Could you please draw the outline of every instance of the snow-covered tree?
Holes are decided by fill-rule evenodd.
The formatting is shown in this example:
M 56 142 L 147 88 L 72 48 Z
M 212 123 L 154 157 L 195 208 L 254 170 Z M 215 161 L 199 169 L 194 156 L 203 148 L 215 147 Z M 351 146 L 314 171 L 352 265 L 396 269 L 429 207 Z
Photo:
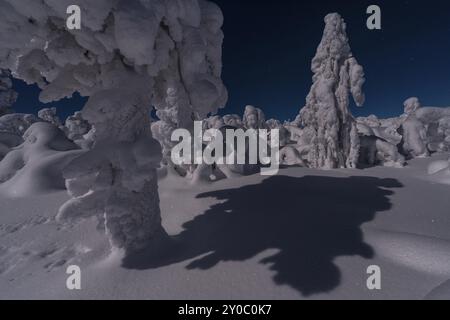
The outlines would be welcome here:
M 62 126 L 62 123 L 60 119 L 57 115 L 57 111 L 55 107 L 51 107 L 53 108 L 45 108 L 38 111 L 38 117 L 42 120 L 46 122 L 50 123 L 59 128 L 63 127 Z
M 56 101 L 77 92 L 90 98 L 83 110 L 83 117 L 93 126 L 95 143 L 92 149 L 71 163 L 65 171 L 68 189 L 73 198 L 60 209 L 59 219 L 96 215 L 102 220 L 113 246 L 131 251 L 138 250 L 164 237 L 165 233 L 161 225 L 156 169 L 161 161 L 161 146 L 152 137 L 150 126 L 150 107 L 155 106 L 159 111 L 167 108 L 168 91 L 174 89 L 183 106 L 178 108 L 174 118 L 179 126 L 185 126 L 196 118 L 201 119 L 225 104 L 226 91 L 220 77 L 223 15 L 214 3 L 203 0 L 95 0 L 79 0 L 78 4 L 82 10 L 82 30 L 67 30 L 65 21 L 67 7 L 73 3 L 69 0 L 30 1 L 26 0 L 0 0 L 0 67 L 12 70 L 15 76 L 29 83 L 36 83 L 42 90 L 39 98 L 44 102 Z
M 355 121 L 349 110 L 349 95 L 352 95 L 356 104 L 361 107 L 366 99 L 361 88 L 365 81 L 363 68 L 358 64 L 357 60 L 353 57 L 346 32 L 346 25 L 339 14 L 333 13 L 325 17 L 325 29 L 322 40 L 312 62 L 313 84 L 306 101 L 306 105 L 301 111 L 298 122 L 304 127 L 304 131 L 313 138 L 308 157 L 308 165 L 315 168 L 337 168 L 341 167 L 354 168 L 357 164 L 360 145 Z
M 75 142 L 81 139 L 91 130 L 91 126 L 88 121 L 84 119 L 81 112 L 75 112 L 75 113 L 67 118 L 65 122 L 65 126 L 68 137 L 70 139 Z
M 15 102 L 17 98 L 17 94 L 12 88 L 12 82 L 10 76 L 10 72 L 5 70 L 0 69 L 0 117 L 4 115 L 12 112 L 12 107 Z
M 262 110 L 256 107 L 249 105 L 245 107 L 245 109 L 243 119 L 243 123 L 246 129 L 265 129 L 266 127 L 266 121 L 264 113 Z
M 406 119 L 403 123 L 400 131 L 403 137 L 401 144 L 402 153 L 411 158 L 420 157 L 425 157 L 429 155 L 429 152 L 427 148 L 427 132 L 425 124 L 421 121 L 420 121 L 416 115 L 417 111 L 422 108 L 421 104 L 418 98 L 413 97 L 408 99 L 404 103 L 404 112 L 406 116 Z

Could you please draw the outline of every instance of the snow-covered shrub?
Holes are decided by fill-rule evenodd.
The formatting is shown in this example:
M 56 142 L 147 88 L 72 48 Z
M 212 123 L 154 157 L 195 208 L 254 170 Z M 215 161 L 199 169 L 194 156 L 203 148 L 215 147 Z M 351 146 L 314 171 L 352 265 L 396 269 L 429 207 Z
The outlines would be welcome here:
M 279 136 L 280 142 L 279 140 L 280 147 L 283 147 L 291 143 L 290 134 L 290 133 L 286 127 L 281 123 L 281 121 L 274 119 L 269 119 L 266 123 L 265 127 L 269 129 L 269 130 L 278 129 L 279 131 Z
M 232 115 L 227 115 L 223 116 L 223 121 L 225 125 L 232 127 L 239 128 L 243 128 L 243 124 L 242 119 L 240 116 L 234 114 Z
M 245 128 L 250 129 L 265 129 L 266 127 L 265 121 L 266 123 L 264 112 L 260 109 L 250 105 L 249 105 L 245 107 L 245 109 L 243 119 L 243 123 Z
M 202 0 L 138 0 L 134 1 L 118 0 L 78 0 L 83 16 L 81 30 L 68 31 L 65 22 L 67 8 L 72 2 L 68 0 L 27 1 L 5 0 L 0 2 L 0 68 L 10 69 L 15 76 L 29 83 L 36 83 L 42 90 L 39 98 L 45 103 L 68 97 L 78 91 L 81 95 L 90 97 L 83 111 L 83 116 L 93 127 L 94 146 L 86 154 L 72 162 L 65 173 L 70 194 L 75 197 L 61 209 L 59 218 L 95 215 L 103 221 L 113 246 L 129 251 L 138 250 L 164 236 L 160 215 L 156 171 L 161 161 L 161 151 L 150 130 L 150 105 L 159 111 L 167 108 L 168 89 L 175 89 L 178 106 L 172 118 L 178 127 L 187 127 L 195 119 L 202 119 L 225 104 L 227 92 L 220 78 L 221 73 L 222 31 L 223 16 L 216 4 Z
M 422 107 L 418 98 L 411 98 L 405 101 L 405 113 L 401 119 L 404 119 L 400 131 L 403 135 L 402 146 L 402 151 L 410 158 L 427 156 L 432 152 L 444 152 L 450 150 L 450 108 Z
M 12 113 L 14 114 L 8 114 L 0 117 L 0 132 L 6 132 L 17 135 L 21 137 L 30 126 L 35 123 L 42 121 L 35 116 L 30 114 L 18 114 Z
M 6 114 L 12 113 L 12 107 L 15 102 L 17 98 L 17 94 L 12 88 L 12 82 L 10 76 L 10 71 L 0 69 L 0 117 Z
M 65 189 L 65 183 L 62 173 L 63 168 L 76 157 L 82 153 L 74 143 L 67 139 L 64 133 L 52 124 L 45 122 L 38 122 L 29 127 L 26 131 L 23 137 L 23 143 L 16 147 L 8 153 L 0 163 L 0 192 L 9 196 L 18 197 L 22 197 L 27 196 Z
M 413 114 L 419 109 L 422 107 L 420 102 L 418 98 L 416 97 L 411 97 L 404 102 L 404 113 L 405 115 L 409 115 Z
M 8 114 L 0 117 L 0 160 L 13 148 L 19 145 L 24 141 L 22 137 L 26 130 L 34 123 L 40 120 L 33 115 L 27 114 Z
M 217 115 L 218 116 L 213 116 L 203 120 L 203 130 L 214 129 L 220 129 L 225 126 L 225 123 L 222 117 Z
M 45 108 L 38 111 L 38 117 L 42 120 L 46 122 L 50 123 L 57 127 L 61 129 L 63 129 L 62 123 L 60 119 L 57 115 L 57 111 L 55 107 L 51 107 L 53 108 Z
M 421 108 L 421 104 L 417 98 L 408 98 L 404 103 L 406 119 L 403 123 L 400 131 L 403 137 L 401 145 L 401 149 L 402 153 L 406 156 L 410 158 L 420 157 L 424 157 L 429 156 L 429 152 L 427 146 L 427 130 L 425 125 L 416 115 L 417 111 Z
M 88 134 L 92 129 L 92 128 L 88 121 L 84 119 L 81 112 L 76 112 L 67 118 L 65 122 L 65 131 L 69 139 L 73 141 L 78 145 L 84 149 L 91 147 L 91 142 Z
M 423 123 L 426 129 L 426 141 L 429 151 L 434 152 L 443 152 L 450 151 L 450 108 L 423 107 L 417 110 L 415 114 L 418 119 Z
M 355 121 L 349 110 L 349 95 L 351 94 L 358 106 L 362 106 L 365 100 L 362 88 L 365 81 L 363 69 L 353 56 L 350 48 L 344 21 L 339 14 L 333 13 L 325 17 L 325 30 L 316 54 L 312 62 L 313 84 L 306 101 L 306 106 L 302 109 L 298 120 L 312 138 L 308 159 L 308 166 L 315 168 L 337 168 L 342 167 L 353 168 L 357 166 L 360 145 Z

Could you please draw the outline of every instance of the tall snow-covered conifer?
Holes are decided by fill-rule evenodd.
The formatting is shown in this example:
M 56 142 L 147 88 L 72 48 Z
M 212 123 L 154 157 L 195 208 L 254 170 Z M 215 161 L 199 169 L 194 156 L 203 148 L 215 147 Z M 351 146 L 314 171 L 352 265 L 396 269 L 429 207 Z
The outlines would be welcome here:
M 356 104 L 361 107 L 364 103 L 365 98 L 362 88 L 365 81 L 363 68 L 358 63 L 352 54 L 346 32 L 346 25 L 339 14 L 333 13 L 325 17 L 325 28 L 322 40 L 312 61 L 313 83 L 304 108 L 301 111 L 299 118 L 301 124 L 305 129 L 305 134 L 312 137 L 308 157 L 308 163 L 310 167 L 327 169 L 344 167 L 353 169 L 357 164 L 360 145 L 355 121 L 349 110 L 349 96 L 352 95 Z

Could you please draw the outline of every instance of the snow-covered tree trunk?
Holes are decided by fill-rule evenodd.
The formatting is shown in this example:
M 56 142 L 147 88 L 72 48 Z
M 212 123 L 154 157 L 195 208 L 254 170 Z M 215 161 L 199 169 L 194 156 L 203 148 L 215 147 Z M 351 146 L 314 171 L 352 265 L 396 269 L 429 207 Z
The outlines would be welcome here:
M 326 26 L 323 37 L 312 63 L 312 70 L 314 74 L 312 88 L 307 98 L 306 105 L 302 110 L 299 117 L 300 123 L 304 128 L 305 133 L 312 137 L 312 143 L 308 157 L 308 166 L 315 168 L 323 168 L 327 169 L 344 167 L 353 168 L 357 166 L 360 145 L 355 121 L 349 110 L 349 94 L 353 96 L 355 102 L 359 107 L 364 104 L 365 97 L 362 91 L 362 87 L 365 81 L 363 69 L 352 55 L 346 32 L 346 25 L 339 14 L 334 13 L 326 16 L 325 21 Z

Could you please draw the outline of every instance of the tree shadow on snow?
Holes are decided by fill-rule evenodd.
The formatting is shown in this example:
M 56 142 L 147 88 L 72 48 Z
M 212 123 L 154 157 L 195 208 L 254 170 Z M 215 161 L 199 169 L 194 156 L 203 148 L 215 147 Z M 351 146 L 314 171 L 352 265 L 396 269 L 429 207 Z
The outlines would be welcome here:
M 374 251 L 364 240 L 360 226 L 364 223 L 373 220 L 376 214 L 391 209 L 390 197 L 394 192 L 388 189 L 403 187 L 397 180 L 371 177 L 354 177 L 342 178 L 315 176 L 298 177 L 276 176 L 265 180 L 260 184 L 250 185 L 235 189 L 215 191 L 199 195 L 198 198 L 214 198 L 222 202 L 214 205 L 202 215 L 184 225 L 185 231 L 175 237 L 175 243 L 164 249 L 164 256 L 138 255 L 126 258 L 123 263 L 126 268 L 141 269 L 156 268 L 182 261 L 193 260 L 186 268 L 207 270 L 224 261 L 245 261 L 269 249 L 278 249 L 276 253 L 260 261 L 275 272 L 274 281 L 280 285 L 289 285 L 306 296 L 318 293 L 331 291 L 340 284 L 340 271 L 333 262 L 336 257 L 357 255 L 369 259 L 374 256 Z

